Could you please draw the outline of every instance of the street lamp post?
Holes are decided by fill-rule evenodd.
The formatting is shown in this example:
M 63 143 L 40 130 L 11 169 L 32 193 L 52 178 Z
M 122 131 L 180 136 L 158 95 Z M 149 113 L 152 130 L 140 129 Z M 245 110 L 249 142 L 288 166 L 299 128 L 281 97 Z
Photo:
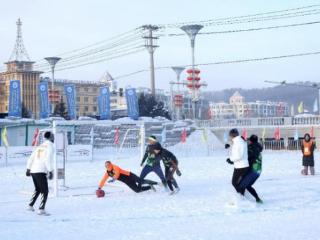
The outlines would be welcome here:
M 176 83 L 172 82 L 171 87 L 172 85 L 173 84 L 177 84 L 178 94 L 180 94 L 180 77 L 182 72 L 184 71 L 185 67 L 172 67 L 172 70 L 176 73 L 177 81 Z M 177 113 L 176 117 L 178 121 L 180 118 L 181 112 L 181 108 L 179 105 L 177 108 Z M 171 99 L 172 107 L 174 103 L 173 94 L 172 89 L 171 92 Z M 173 109 L 173 107 L 171 108 Z
M 196 105 L 197 99 L 196 92 L 194 75 L 195 67 L 195 38 L 198 33 L 203 27 L 202 25 L 185 25 L 181 27 L 181 31 L 182 29 L 189 37 L 191 41 L 191 48 L 192 66 L 192 76 L 193 80 L 192 81 L 193 85 L 192 92 L 193 110 L 193 118 L 196 119 Z
M 52 96 L 51 102 L 52 106 L 51 113 L 53 117 L 54 114 L 54 106 L 55 108 L 53 96 L 54 94 L 54 75 L 55 67 L 57 63 L 61 58 L 57 57 L 46 57 L 45 59 L 49 64 L 51 68 L 52 77 L 51 86 L 51 98 Z

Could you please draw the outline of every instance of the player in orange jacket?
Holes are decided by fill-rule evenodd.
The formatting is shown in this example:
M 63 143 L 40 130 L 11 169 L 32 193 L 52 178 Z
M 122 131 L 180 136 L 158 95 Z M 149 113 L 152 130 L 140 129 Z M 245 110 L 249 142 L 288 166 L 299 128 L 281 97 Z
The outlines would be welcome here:
M 156 189 L 152 186 L 157 184 L 158 183 L 149 180 L 141 181 L 141 180 L 138 176 L 131 172 L 122 169 L 116 165 L 115 165 L 110 161 L 106 161 L 105 163 L 106 171 L 104 175 L 99 184 L 99 186 L 98 190 L 101 190 L 104 186 L 109 177 L 110 177 L 114 180 L 116 180 L 120 181 L 124 183 L 130 188 L 137 193 L 150 190 L 150 189 L 154 190 Z M 143 186 L 139 185 L 140 181 L 142 184 L 147 184 L 147 186 Z

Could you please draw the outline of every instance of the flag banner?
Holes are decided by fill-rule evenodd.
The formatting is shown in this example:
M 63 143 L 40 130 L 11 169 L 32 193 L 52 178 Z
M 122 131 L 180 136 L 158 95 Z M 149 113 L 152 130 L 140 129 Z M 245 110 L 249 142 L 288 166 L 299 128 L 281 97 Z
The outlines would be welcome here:
M 119 128 L 116 128 L 115 134 L 114 137 L 114 143 L 115 145 L 119 145 L 120 135 Z
M 38 86 L 39 103 L 40 105 L 40 117 L 41 119 L 46 118 L 48 118 L 50 114 L 50 106 L 48 94 L 48 82 L 40 82 Z
M 310 137 L 313 138 L 315 137 L 314 131 L 314 127 L 312 125 L 310 133 Z
M 313 112 L 316 113 L 318 112 L 318 102 L 316 98 L 313 105 Z
M 299 136 L 297 128 L 295 131 L 294 140 L 297 141 L 299 140 Z
M 136 92 L 137 91 L 133 88 L 128 88 L 127 90 L 126 88 L 126 93 L 127 107 L 128 117 L 129 117 L 135 120 L 138 120 L 139 116 L 139 111 L 138 100 Z
M 106 120 L 111 119 L 110 104 L 110 94 L 109 87 L 105 86 L 100 88 L 100 94 L 98 98 L 98 105 L 100 117 L 100 120 Z
M 161 142 L 163 145 L 166 141 L 166 127 L 165 125 L 161 133 Z
M 264 141 L 265 140 L 266 134 L 266 129 L 265 127 L 262 131 L 261 137 Z
M 294 106 L 292 103 L 291 108 L 291 116 L 294 116 L 295 115 Z
M 9 143 L 7 137 L 7 128 L 6 127 L 2 130 L 1 135 L 1 139 L 3 144 L 1 144 L 7 147 L 9 146 Z
M 8 116 L 11 117 L 21 117 L 22 115 L 21 93 L 20 85 L 20 81 L 18 80 L 11 80 L 10 82 L 10 86 L 9 103 L 9 107 Z
M 274 135 L 275 140 L 280 140 L 281 138 L 280 129 L 278 126 L 275 130 Z
M 39 133 L 40 132 L 39 129 L 40 128 L 36 128 L 33 138 L 32 142 L 32 146 L 37 146 L 38 142 Z
M 247 129 L 243 129 L 241 136 L 246 140 L 247 140 L 248 136 L 248 134 Z
M 205 143 L 207 143 L 208 139 L 208 137 L 207 130 L 205 129 L 203 129 L 202 137 L 202 141 Z
M 226 130 L 224 133 L 224 138 L 223 136 L 224 142 L 225 143 L 227 143 L 229 138 L 228 133 Z
M 298 113 L 301 114 L 304 112 L 303 106 L 303 102 L 299 102 L 301 103 L 298 105 Z
M 184 143 L 186 142 L 187 138 L 187 133 L 186 129 L 184 129 L 181 134 L 181 142 Z
M 68 115 L 70 119 L 76 119 L 77 116 L 76 111 L 76 92 L 75 85 L 73 84 L 66 84 L 64 87 L 65 94 L 67 99 L 68 111 Z

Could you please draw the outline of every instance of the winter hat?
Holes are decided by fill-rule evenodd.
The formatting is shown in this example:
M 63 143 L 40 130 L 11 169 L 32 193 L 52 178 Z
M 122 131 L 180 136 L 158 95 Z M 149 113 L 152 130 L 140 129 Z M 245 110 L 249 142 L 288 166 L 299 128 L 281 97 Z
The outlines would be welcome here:
M 157 142 L 157 138 L 153 135 L 150 135 L 152 136 L 149 136 L 148 140 L 152 141 Z
M 309 141 L 311 140 L 311 137 L 309 133 L 306 133 L 304 136 L 304 140 L 308 142 Z
M 253 143 L 257 143 L 258 141 L 258 136 L 256 135 L 251 135 L 249 139 L 249 141 Z
M 239 136 L 239 132 L 235 127 L 233 130 L 232 128 L 229 132 L 229 136 L 235 137 Z
M 153 145 L 153 150 L 162 150 L 162 148 L 161 144 L 157 142 L 157 143 Z

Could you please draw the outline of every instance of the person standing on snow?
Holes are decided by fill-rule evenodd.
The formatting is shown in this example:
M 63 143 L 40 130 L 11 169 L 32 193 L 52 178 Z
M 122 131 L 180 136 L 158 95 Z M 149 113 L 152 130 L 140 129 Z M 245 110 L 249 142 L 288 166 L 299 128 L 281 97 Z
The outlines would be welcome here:
M 143 180 L 150 172 L 154 172 L 160 178 L 162 183 L 165 188 L 167 188 L 167 182 L 164 175 L 160 165 L 161 157 L 160 155 L 156 155 L 154 151 L 154 146 L 157 144 L 161 144 L 153 141 L 151 141 L 155 143 L 151 145 L 149 141 L 149 147 L 148 145 L 146 153 L 141 163 L 141 165 L 142 167 L 146 161 L 146 165 L 143 168 L 141 172 L 140 177 Z M 153 137 L 152 135 L 148 140 L 150 141 L 150 138 Z
M 53 167 L 52 167 L 54 151 L 54 144 L 53 146 L 54 139 L 54 135 L 50 132 L 45 132 L 44 137 L 45 141 L 39 146 L 34 150 L 27 163 L 27 168 L 26 175 L 27 177 L 31 176 L 32 177 L 35 189 L 28 207 L 28 211 L 34 211 L 34 205 L 39 195 L 42 194 L 41 202 L 39 208 L 38 215 L 48 215 L 45 210 L 45 208 L 49 192 L 48 187 L 48 183 L 47 178 L 52 181 L 53 177 Z
M 260 176 L 262 169 L 262 155 L 261 153 L 263 149 L 262 145 L 258 142 L 258 137 L 255 135 L 251 135 L 249 139 L 248 150 L 248 158 L 250 169 L 250 171 L 244 177 L 240 183 L 238 187 L 240 190 L 240 192 L 243 196 L 246 189 L 255 199 L 257 203 L 263 203 L 261 199 L 259 197 L 256 191 L 252 186 Z
M 315 174 L 314 163 L 314 151 L 316 147 L 315 143 L 313 141 L 308 133 L 306 133 L 303 140 L 301 147 L 302 153 L 303 153 L 302 164 L 304 168 L 301 172 L 302 175 L 308 175 L 308 166 L 310 170 L 310 174 L 313 175 Z
M 157 142 L 157 140 L 155 136 L 151 135 L 152 136 L 148 137 L 148 144 L 146 148 L 146 150 L 140 165 L 142 167 L 147 159 L 149 159 L 154 158 L 154 153 L 150 151 L 150 147 L 156 144 Z
M 165 176 L 168 186 L 171 191 L 170 194 L 179 193 L 180 189 L 174 177 L 174 173 L 176 172 L 178 176 L 181 176 L 181 173 L 178 167 L 178 161 L 175 155 L 171 152 L 161 146 L 162 145 L 158 143 L 154 145 L 154 151 L 156 155 L 160 155 L 161 159 L 162 160 L 165 167 Z M 173 185 L 175 187 L 175 191 L 173 187 Z
M 237 129 L 231 129 L 229 133 L 229 137 L 230 137 L 232 142 L 231 149 L 230 157 L 226 160 L 227 163 L 235 165 L 234 166 L 234 170 L 232 178 L 232 184 L 236 191 L 241 194 L 244 191 L 238 187 L 241 181 L 248 172 L 250 168 L 249 169 L 248 156 L 247 144 L 239 134 L 239 133 Z
M 115 165 L 110 161 L 106 161 L 105 164 L 106 171 L 103 177 L 99 183 L 99 186 L 97 191 L 101 191 L 109 177 L 111 177 L 113 181 L 117 180 L 122 182 L 125 184 L 135 192 L 137 193 L 150 190 L 151 189 L 155 191 L 155 190 L 153 186 L 154 185 L 158 183 L 148 180 L 144 181 L 149 183 L 148 186 L 141 186 L 141 179 L 133 173 L 122 169 L 116 165 Z

